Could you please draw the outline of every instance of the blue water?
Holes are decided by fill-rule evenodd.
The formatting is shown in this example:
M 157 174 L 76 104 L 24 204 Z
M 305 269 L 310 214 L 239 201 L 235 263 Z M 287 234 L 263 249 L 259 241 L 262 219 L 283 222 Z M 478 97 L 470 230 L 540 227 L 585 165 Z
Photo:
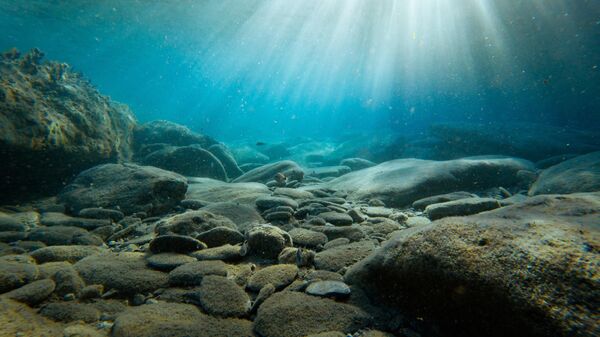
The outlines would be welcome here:
M 215 1 L 99 1 L 1 0 L 0 5 L 0 49 L 16 47 L 24 51 L 38 46 L 49 59 L 69 63 L 87 77 L 105 94 L 130 106 L 140 121 L 165 119 L 181 123 L 222 140 L 249 139 L 264 140 L 306 136 L 324 138 L 357 133 L 372 134 L 408 134 L 424 132 L 433 123 L 448 121 L 459 122 L 532 122 L 592 130 L 600 125 L 600 0 L 568 0 L 455 1 L 415 0 L 365 1 L 352 0 L 296 1 L 219 0 Z

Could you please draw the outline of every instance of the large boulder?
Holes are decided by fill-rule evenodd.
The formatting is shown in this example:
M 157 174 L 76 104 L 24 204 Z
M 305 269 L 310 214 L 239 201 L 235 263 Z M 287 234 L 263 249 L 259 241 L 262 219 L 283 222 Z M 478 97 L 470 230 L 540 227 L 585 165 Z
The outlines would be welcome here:
M 516 158 L 495 156 L 487 157 L 473 157 L 447 161 L 435 161 L 415 159 L 398 159 L 382 163 L 376 166 L 349 173 L 322 185 L 315 185 L 307 189 L 327 187 L 347 191 L 350 199 L 367 199 L 376 198 L 384 201 L 387 206 L 400 207 L 409 205 L 416 200 L 435 195 L 457 191 L 480 191 L 488 188 L 502 186 L 507 187 L 518 185 L 521 181 L 517 173 L 521 170 L 534 170 L 533 163 L 526 160 Z
M 286 160 L 265 165 L 254 169 L 247 172 L 232 181 L 236 183 L 243 182 L 255 182 L 266 183 L 274 179 L 274 176 L 279 173 L 283 174 L 287 179 L 288 181 L 295 180 L 302 180 L 304 176 L 304 173 L 301 167 L 293 161 Z
M 38 193 L 49 194 L 55 193 L 78 172 L 101 163 L 125 160 L 131 157 L 131 135 L 136 123 L 134 116 L 127 106 L 111 101 L 109 97 L 101 95 L 90 83 L 64 63 L 42 61 L 43 55 L 39 50 L 35 49 L 21 57 L 16 49 L 0 55 L 0 140 L 0 153 L 3 159 L 0 165 L 0 190 L 12 192 L 0 194 L 0 199 L 11 200 L 21 197 L 30 198 Z
M 149 154 L 142 159 L 142 164 L 153 166 L 178 173 L 186 176 L 205 177 L 221 180 L 227 180 L 227 174 L 221 162 L 212 153 L 197 146 L 183 146 L 179 147 L 169 146 Z
M 261 196 L 271 194 L 270 190 L 264 184 L 256 183 L 229 183 L 207 178 L 188 178 L 189 185 L 186 197 L 188 199 L 196 199 L 211 202 L 230 202 L 254 206 L 255 200 Z
M 175 146 L 186 146 L 194 144 L 197 144 L 204 148 L 207 148 L 212 145 L 217 143 L 215 140 L 207 136 L 196 133 L 184 126 L 171 122 L 163 120 L 157 120 L 155 121 L 148 122 L 137 127 L 134 132 L 134 142 L 136 147 L 139 148 L 143 145 L 163 143 Z
M 106 164 L 91 168 L 79 174 L 72 183 L 66 186 L 59 195 L 59 200 L 64 203 L 71 212 L 78 212 L 82 209 L 92 207 L 119 208 L 124 214 L 130 214 L 141 211 L 156 214 L 169 210 L 184 198 L 187 188 L 187 183 L 185 178 L 175 173 L 152 167 L 129 164 Z
M 585 155 L 576 157 L 563 162 L 542 171 L 536 182 L 532 185 L 529 191 L 529 195 L 550 194 L 556 194 L 582 192 L 600 191 L 600 152 L 594 152 Z
M 599 296 L 600 259 L 597 249 L 600 238 L 600 193 L 537 196 L 523 202 L 477 215 L 442 219 L 427 225 L 411 228 L 401 232 L 369 257 L 353 266 L 345 275 L 346 281 L 362 288 L 388 305 L 401 307 L 428 321 L 437 322 L 448 335 L 475 336 L 596 336 L 599 326 L 598 304 Z

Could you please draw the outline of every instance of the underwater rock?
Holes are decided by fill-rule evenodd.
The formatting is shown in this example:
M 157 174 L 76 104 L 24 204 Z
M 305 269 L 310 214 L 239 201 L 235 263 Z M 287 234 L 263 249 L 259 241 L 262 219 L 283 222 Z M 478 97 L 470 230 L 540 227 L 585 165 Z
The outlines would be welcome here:
M 227 275 L 227 265 L 221 261 L 194 261 L 180 266 L 172 270 L 169 274 L 169 284 L 172 286 L 189 286 L 200 285 L 203 277 L 209 275 L 214 275 L 226 277 Z
M 425 214 L 432 220 L 438 219 L 451 216 L 462 216 L 475 214 L 501 207 L 500 201 L 492 198 L 481 198 L 477 197 L 475 198 L 467 198 L 428 205 L 425 209 Z
M 255 208 L 247 205 L 231 202 L 216 202 L 202 208 L 202 210 L 210 212 L 216 215 L 220 215 L 226 217 L 236 224 L 239 230 L 243 232 L 253 225 L 264 223 L 264 221 L 260 214 L 257 212 Z
M 242 317 L 247 314 L 251 307 L 251 303 L 250 299 L 244 290 L 233 281 L 224 277 L 215 275 L 204 276 L 199 288 L 188 295 L 190 299 L 198 301 L 201 307 L 209 314 L 224 317 Z
M 374 254 L 350 268 L 344 277 L 347 283 L 364 288 L 370 295 L 382 300 L 384 305 L 390 305 L 421 314 L 425 319 L 439 324 L 448 335 L 477 336 L 594 336 L 598 326 L 596 308 L 598 266 L 600 262 L 595 246 L 600 239 L 598 229 L 600 193 L 582 193 L 580 194 L 537 196 L 520 203 L 476 215 L 443 219 L 429 224 L 402 231 Z
M 306 226 L 308 229 L 319 232 L 323 233 L 327 236 L 329 241 L 341 238 L 346 238 L 352 241 L 359 241 L 366 236 L 359 226 L 342 226 L 338 227 L 332 226 Z
M 65 261 L 74 263 L 88 256 L 101 253 L 105 251 L 105 249 L 97 246 L 75 245 L 56 245 L 54 246 L 44 247 L 33 251 L 29 254 L 40 264 L 48 262 L 52 262 Z
M 39 278 L 39 270 L 31 258 L 25 257 L 13 259 L 9 256 L 0 258 L 0 293 L 4 293 L 11 290 L 22 286 Z
M 298 164 L 292 161 L 286 160 L 261 166 L 245 173 L 232 181 L 235 183 L 242 182 L 255 182 L 266 183 L 274 178 L 275 174 L 281 173 L 286 177 L 288 181 L 295 180 L 301 181 L 304 176 L 304 172 Z
M 112 209 L 98 208 L 86 208 L 78 211 L 78 216 L 83 218 L 102 219 L 109 219 L 113 221 L 117 222 L 123 219 L 125 215 L 120 211 Z
M 184 264 L 196 261 L 195 258 L 187 255 L 175 253 L 160 253 L 158 254 L 154 254 L 147 257 L 146 258 L 149 267 L 159 270 L 164 271 L 170 271 Z
M 242 257 L 240 253 L 241 245 L 229 245 L 227 244 L 222 246 L 213 248 L 209 248 L 194 252 L 189 254 L 198 260 L 202 261 L 205 260 L 213 260 L 232 261 L 236 261 L 241 259 Z
M 162 303 L 148 304 L 130 308 L 116 316 L 111 337 L 140 337 L 161 336 L 178 337 L 233 336 L 254 336 L 251 322 L 246 320 L 231 318 L 215 318 L 201 312 L 198 308 L 190 304 Z
M 218 247 L 227 244 L 233 245 L 244 242 L 244 235 L 238 231 L 234 229 L 227 227 L 216 227 L 209 230 L 201 233 L 196 236 L 196 238 L 206 244 L 210 248 L 214 247 Z
M 278 187 L 280 188 L 276 188 L 273 192 L 273 196 L 281 196 L 290 198 L 295 200 L 300 199 L 310 199 L 314 198 L 314 196 L 311 192 L 299 190 L 294 188 Z
M 124 252 L 120 253 L 105 253 L 89 256 L 81 260 L 73 265 L 87 284 L 101 284 L 107 289 L 114 289 L 124 294 L 130 294 L 150 292 L 167 285 L 168 281 L 167 274 L 148 268 L 145 258 L 143 253 Z
M 445 194 L 438 195 L 432 196 L 417 200 L 413 202 L 412 207 L 418 210 L 424 210 L 428 205 L 450 201 L 458 200 L 460 199 L 476 197 L 476 195 L 468 192 L 459 191 L 457 192 L 453 192 Z
M 254 323 L 254 330 L 263 337 L 302 337 L 316 333 L 330 331 L 342 331 L 346 333 L 352 333 L 370 324 L 371 318 L 367 313 L 352 305 L 341 303 L 328 299 L 323 299 L 297 292 L 285 291 L 270 296 L 260 307 Z
M 168 235 L 162 235 L 157 237 L 150 242 L 149 247 L 150 251 L 155 254 L 167 252 L 182 253 L 183 254 L 206 248 L 206 245 L 202 242 L 191 237 L 186 235 L 179 235 L 172 234 Z
M 272 284 L 277 289 L 282 289 L 291 283 L 296 277 L 298 273 L 298 268 L 296 265 L 288 264 L 278 264 L 263 268 L 252 275 L 249 280 L 247 286 L 248 289 L 255 292 L 259 292 L 265 285 Z
M 219 227 L 225 227 L 233 229 L 237 229 L 237 227 L 232 221 L 225 217 L 202 210 L 192 211 L 194 210 L 163 218 L 157 223 L 155 230 L 158 234 L 163 235 L 171 233 L 191 236 Z
M 157 120 L 145 123 L 136 127 L 133 133 L 134 146 L 139 149 L 144 145 L 156 144 L 160 143 L 175 146 L 186 146 L 196 144 L 203 148 L 207 148 L 217 143 L 215 140 L 207 136 L 193 132 L 188 128 L 182 125 L 168 121 L 162 120 Z
M 28 304 L 32 306 L 37 304 L 43 301 L 51 295 L 55 291 L 56 286 L 55 282 L 50 279 L 44 279 L 36 281 L 27 284 L 21 287 L 4 294 L 2 296 L 19 302 Z
M 568 160 L 544 170 L 529 190 L 529 195 L 550 194 L 563 194 L 579 192 L 590 192 L 600 190 L 600 152 L 595 152 L 576 157 Z
M 352 225 L 353 221 L 352 217 L 349 215 L 344 213 L 332 212 L 326 212 L 322 213 L 319 213 L 318 216 L 325 220 L 325 221 L 334 225 L 335 226 L 348 226 Z
M 293 210 L 298 208 L 298 204 L 295 200 L 285 197 L 265 196 L 257 198 L 255 202 L 258 209 L 267 210 L 275 207 L 284 206 L 290 207 Z
M 175 206 L 184 199 L 187 188 L 186 179 L 178 174 L 153 167 L 130 164 L 106 164 L 91 168 L 80 173 L 75 180 L 64 188 L 59 195 L 59 200 L 64 203 L 70 211 L 76 213 L 82 209 L 92 207 L 117 208 L 126 215 L 138 212 L 146 212 L 150 214 L 159 214 L 168 210 Z
M 254 206 L 256 198 L 264 195 L 268 195 L 272 192 L 265 185 L 258 183 L 229 183 L 207 178 L 189 178 L 188 181 L 189 186 L 186 196 L 187 199 L 195 199 L 204 200 L 210 202 L 228 202 L 240 204 L 250 205 Z
M 298 246 L 309 247 L 314 248 L 326 244 L 328 240 L 326 235 L 322 233 L 302 228 L 295 228 L 289 231 L 289 233 L 293 241 L 294 245 Z
M 221 162 L 210 152 L 202 148 L 195 146 L 189 146 L 175 147 L 171 146 L 151 153 L 143 158 L 142 164 L 156 167 L 181 174 L 185 176 L 204 177 L 225 181 L 227 181 L 227 175 Z
M 267 259 L 276 260 L 280 252 L 286 247 L 292 247 L 293 245 L 292 240 L 289 234 L 283 230 L 277 227 L 269 225 L 260 225 L 249 230 L 246 235 L 247 239 L 247 250 L 246 255 L 255 255 Z
M 323 297 L 340 298 L 345 298 L 350 296 L 351 291 L 349 287 L 344 283 L 340 281 L 324 280 L 326 281 L 317 281 L 312 283 L 306 288 L 305 292 L 310 295 Z
M 101 313 L 93 304 L 70 302 L 54 302 L 41 307 L 40 314 L 55 321 L 66 322 L 82 321 L 88 323 L 92 323 L 97 322 L 100 318 Z
M 372 241 L 360 241 L 330 248 L 316 254 L 314 263 L 316 269 L 325 270 L 336 272 L 340 271 L 342 268 L 350 266 L 359 261 L 365 258 L 376 248 Z
M 338 177 L 343 175 L 352 171 L 351 167 L 345 166 L 327 166 L 323 167 L 319 167 L 306 169 L 305 175 L 315 177 L 322 179 L 328 177 Z
M 27 239 L 30 241 L 39 241 L 49 246 L 60 245 L 91 245 L 98 246 L 104 244 L 101 238 L 91 233 L 84 229 L 78 227 L 62 226 L 53 226 L 51 227 L 38 227 L 29 232 Z
M 131 135 L 136 122 L 131 110 L 124 105 L 112 101 L 107 97 L 102 95 L 86 80 L 67 65 L 54 62 L 41 62 L 42 53 L 35 49 L 19 58 L 0 58 L 0 92 L 6 93 L 0 101 L 0 153 L 3 159 L 0 168 L 1 176 L 11 178 L 0 180 L 0 190 L 13 192 L 0 194 L 0 199 L 32 198 L 41 194 L 49 195 L 57 192 L 74 174 L 98 164 L 126 160 L 131 157 Z
M 355 171 L 370 167 L 377 165 L 377 164 L 369 160 L 361 158 L 346 158 L 341 161 L 339 165 L 344 166 L 350 167 L 352 171 Z
M 41 224 L 45 226 L 70 226 L 79 227 L 88 230 L 93 230 L 99 227 L 110 225 L 111 223 L 110 219 L 94 219 L 73 217 L 66 215 L 62 213 L 54 212 L 48 212 L 42 214 L 40 220 Z
M 435 195 L 462 190 L 467 191 L 477 191 L 499 186 L 511 186 L 520 183 L 517 173 L 520 170 L 534 170 L 533 164 L 528 161 L 516 158 L 494 156 L 465 158 L 447 161 L 434 161 L 414 159 L 399 159 L 385 162 L 373 167 L 349 173 L 322 185 L 310 186 L 306 190 L 326 187 L 339 190 L 346 190 L 349 194 L 349 199 L 356 200 L 362 200 L 376 198 L 381 199 L 388 207 L 400 207 L 409 205 L 416 200 Z
M 221 162 L 224 168 L 229 179 L 234 179 L 238 177 L 244 173 L 239 167 L 233 156 L 231 152 L 225 145 L 221 144 L 216 144 L 209 147 L 208 150 L 210 152 Z

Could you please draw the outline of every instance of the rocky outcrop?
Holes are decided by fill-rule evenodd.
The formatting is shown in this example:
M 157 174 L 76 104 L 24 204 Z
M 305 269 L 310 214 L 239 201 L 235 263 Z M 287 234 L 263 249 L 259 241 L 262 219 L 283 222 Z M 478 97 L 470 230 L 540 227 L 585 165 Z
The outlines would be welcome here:
M 521 203 L 473 216 L 443 219 L 421 227 L 412 228 L 402 232 L 369 257 L 355 265 L 345 274 L 346 281 L 362 287 L 388 304 L 408 310 L 430 322 L 438 323 L 449 335 L 476 336 L 594 336 L 599 328 L 598 303 L 598 282 L 600 258 L 598 254 L 600 207 L 600 193 L 538 196 Z
M 137 149 L 144 145 L 155 144 L 159 144 L 160 143 L 175 146 L 186 146 L 196 144 L 203 148 L 207 148 L 212 145 L 217 143 L 214 139 L 194 132 L 184 126 L 171 122 L 163 120 L 156 120 L 141 125 L 135 129 L 134 136 L 134 142 Z
M 600 191 L 600 152 L 594 152 L 586 155 L 576 157 L 563 162 L 549 168 L 543 171 L 537 180 L 531 187 L 529 191 L 529 195 L 566 193 L 585 192 Z
M 517 172 L 524 170 L 534 170 L 533 164 L 526 160 L 516 158 L 495 156 L 487 157 L 473 157 L 447 161 L 434 161 L 414 159 L 399 159 L 385 162 L 373 167 L 349 173 L 318 187 L 325 187 L 347 191 L 352 199 L 367 199 L 376 198 L 381 200 L 388 206 L 406 206 L 419 199 L 431 196 L 462 190 L 472 192 L 480 191 L 488 188 L 501 186 L 508 187 L 520 184 L 521 180 Z
M 15 49 L 4 53 L 0 57 L 0 153 L 3 159 L 0 165 L 0 173 L 4 178 L 0 180 L 0 190 L 12 192 L 1 194 L 0 199 L 14 200 L 20 197 L 32 198 L 37 194 L 50 194 L 57 191 L 74 175 L 85 169 L 101 163 L 121 161 L 130 158 L 132 133 L 136 123 L 134 116 L 127 106 L 112 101 L 98 92 L 90 83 L 64 63 L 42 61 L 43 53 L 35 49 L 22 56 Z
M 187 183 L 185 178 L 175 173 L 148 166 L 140 166 L 132 164 L 104 164 L 87 170 L 79 174 L 72 183 L 68 185 L 61 191 L 59 198 L 71 212 L 78 213 L 81 209 L 93 207 L 116 208 L 126 214 L 131 214 L 137 212 L 146 212 L 150 214 L 157 214 L 168 210 L 179 203 L 184 197 L 187 189 Z

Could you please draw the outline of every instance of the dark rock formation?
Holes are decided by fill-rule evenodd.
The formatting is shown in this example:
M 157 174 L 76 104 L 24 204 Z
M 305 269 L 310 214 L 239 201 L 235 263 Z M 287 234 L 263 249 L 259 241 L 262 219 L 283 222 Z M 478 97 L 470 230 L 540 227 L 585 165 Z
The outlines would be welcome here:
M 127 106 L 114 102 L 102 95 L 78 73 L 72 71 L 68 64 L 53 62 L 42 62 L 43 55 L 37 48 L 22 56 L 15 50 L 3 53 L 0 59 L 0 152 L 2 159 L 0 166 L 0 199 L 12 200 L 33 197 L 37 194 L 50 194 L 56 192 L 75 174 L 96 164 L 126 160 L 131 156 L 131 135 L 136 122 L 134 116 Z

